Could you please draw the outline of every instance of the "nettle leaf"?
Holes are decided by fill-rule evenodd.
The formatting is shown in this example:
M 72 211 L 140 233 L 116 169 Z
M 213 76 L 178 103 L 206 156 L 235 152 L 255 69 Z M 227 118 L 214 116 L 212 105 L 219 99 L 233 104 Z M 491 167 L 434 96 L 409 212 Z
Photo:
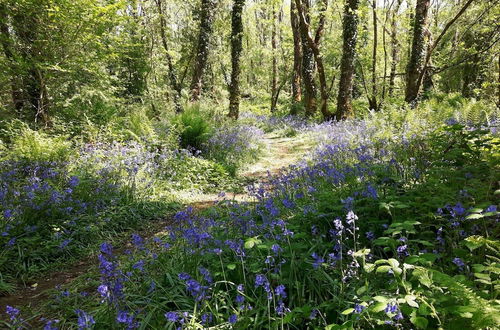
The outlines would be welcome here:
M 236 264 L 229 264 L 225 266 L 230 270 L 232 270 L 236 269 Z

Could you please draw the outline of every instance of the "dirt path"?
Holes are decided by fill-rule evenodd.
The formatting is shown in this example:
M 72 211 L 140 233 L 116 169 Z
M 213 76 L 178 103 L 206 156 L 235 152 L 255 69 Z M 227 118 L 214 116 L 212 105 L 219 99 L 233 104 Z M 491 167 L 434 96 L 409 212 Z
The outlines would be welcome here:
M 311 147 L 304 140 L 296 137 L 282 137 L 272 134 L 266 134 L 263 140 L 264 148 L 262 156 L 253 164 L 239 173 L 239 176 L 248 179 L 249 182 L 266 182 L 269 175 L 276 176 L 281 170 L 299 162 Z M 199 194 L 193 195 L 190 199 L 190 205 L 197 208 L 211 206 L 221 198 L 216 194 Z M 229 200 L 242 201 L 251 201 L 251 197 L 244 193 L 226 193 L 225 198 Z
M 73 264 L 68 266 L 63 270 L 50 273 L 39 279 L 30 283 L 24 288 L 18 290 L 12 294 L 0 297 L 0 320 L 6 317 L 4 312 L 7 305 L 28 308 L 34 308 L 50 297 L 50 292 L 57 286 L 65 286 L 80 276 L 87 273 L 97 265 L 96 255 L 91 255 Z M 276 176 L 282 169 L 301 161 L 308 149 L 308 145 L 301 139 L 294 137 L 280 137 L 272 133 L 265 135 L 263 142 L 265 147 L 262 157 L 255 163 L 240 173 L 239 176 L 249 179 L 249 181 L 258 182 L 266 181 L 269 175 Z M 212 206 L 221 199 L 218 194 L 200 194 L 192 196 L 188 204 L 198 210 L 205 209 Z M 137 232 L 144 237 L 152 237 L 163 230 L 170 220 L 168 217 L 150 224 L 147 229 Z M 226 193 L 225 199 L 240 201 L 248 201 L 252 199 L 246 194 Z M 117 248 L 118 251 L 125 250 L 127 242 L 123 242 L 123 246 Z

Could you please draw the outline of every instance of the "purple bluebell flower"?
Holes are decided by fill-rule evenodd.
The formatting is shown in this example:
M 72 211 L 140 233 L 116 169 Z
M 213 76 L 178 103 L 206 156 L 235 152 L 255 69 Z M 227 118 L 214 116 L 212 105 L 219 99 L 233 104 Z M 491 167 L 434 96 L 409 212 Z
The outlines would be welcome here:
M 178 276 L 179 279 L 185 281 L 190 279 L 192 277 L 188 274 L 183 272 L 184 273 L 179 273 Z
M 324 259 L 315 252 L 311 254 L 311 257 L 314 259 L 313 266 L 314 269 L 318 269 L 324 262 Z
M 265 276 L 261 274 L 257 274 L 259 275 L 256 275 L 255 283 L 255 287 L 263 286 L 266 282 L 267 284 L 267 280 Z
M 213 314 L 211 313 L 205 313 L 201 315 L 201 322 L 203 325 L 207 325 L 211 323 L 213 319 Z
M 456 265 L 457 265 L 460 270 L 463 270 L 466 265 L 465 264 L 461 258 L 457 257 L 455 257 L 452 262 Z
M 271 247 L 271 249 L 275 255 L 278 255 L 282 250 L 282 248 L 277 244 L 273 244 Z
M 84 329 L 90 329 L 95 323 L 93 316 L 87 313 L 82 310 L 77 309 L 75 312 L 76 313 L 78 317 L 77 322 L 79 330 Z
M 135 233 L 133 233 L 131 237 L 132 237 L 132 243 L 137 247 L 142 247 L 144 243 L 144 239 L 139 235 Z
M 385 313 L 397 313 L 398 311 L 399 310 L 397 305 L 395 304 L 390 303 L 388 304 L 387 305 L 385 309 L 384 308 Z
M 398 246 L 397 249 L 398 254 L 403 257 L 409 255 L 409 252 L 407 250 L 407 246 L 405 243 L 404 245 Z
M 9 316 L 11 321 L 12 321 L 16 320 L 19 314 L 20 314 L 20 310 L 11 306 L 7 305 L 6 308 L 6 312 Z
M 358 314 L 362 312 L 366 307 L 366 306 L 359 304 L 355 304 L 354 307 L 354 313 Z
M 275 294 L 278 296 L 282 297 L 283 299 L 287 297 L 286 290 L 285 286 L 283 285 L 278 285 L 275 289 Z
M 144 271 L 144 269 L 145 261 L 141 259 L 142 260 L 140 260 L 131 267 L 134 269 L 136 269 L 140 271 Z
M 56 320 L 47 320 L 44 326 L 43 330 L 58 330 L 58 327 L 55 326 L 55 324 L 59 323 L 59 320 L 55 319 Z
M 203 276 L 205 280 L 209 283 L 213 283 L 211 282 L 213 281 L 211 276 L 209 270 L 203 267 L 199 267 L 199 271 Z
M 168 312 L 164 315 L 167 320 L 167 321 L 172 322 L 177 322 L 179 319 L 178 313 L 176 312 Z
M 106 242 L 103 242 L 100 247 L 100 251 L 104 254 L 109 255 L 113 255 L 112 248 L 113 250 L 112 245 Z
M 238 320 L 238 318 L 236 314 L 233 314 L 229 317 L 228 322 L 231 324 L 236 324 Z

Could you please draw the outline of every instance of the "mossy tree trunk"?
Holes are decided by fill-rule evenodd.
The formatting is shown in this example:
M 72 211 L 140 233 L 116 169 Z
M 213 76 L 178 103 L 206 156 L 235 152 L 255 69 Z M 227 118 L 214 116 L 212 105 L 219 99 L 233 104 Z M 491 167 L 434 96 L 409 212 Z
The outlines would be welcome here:
M 422 72 L 424 62 L 424 58 L 426 50 L 425 37 L 430 0 L 417 0 L 413 28 L 413 35 L 410 59 L 408 63 L 406 80 L 405 101 L 414 104 L 418 96 L 420 87 L 419 84 L 419 78 Z
M 243 24 L 242 19 L 242 13 L 245 2 L 245 0 L 234 0 L 233 4 L 231 22 L 231 66 L 232 64 L 231 80 L 229 90 L 229 118 L 238 119 L 239 115 L 239 107 L 241 95 L 240 94 L 240 76 L 241 70 L 240 61 L 242 50 Z
M 197 46 L 197 51 L 195 58 L 193 73 L 190 90 L 191 90 L 191 101 L 198 101 L 201 95 L 203 84 L 203 77 L 207 66 L 207 62 L 210 50 L 210 40 L 212 35 L 215 10 L 217 5 L 217 0 L 201 0 L 200 21 Z
M 335 115 L 338 120 L 345 119 L 352 115 L 352 98 L 354 70 L 354 61 L 356 54 L 357 33 L 358 19 L 357 11 L 359 6 L 359 0 L 346 0 L 343 19 L 343 50 L 341 62 L 341 70 L 337 102 L 337 110 Z

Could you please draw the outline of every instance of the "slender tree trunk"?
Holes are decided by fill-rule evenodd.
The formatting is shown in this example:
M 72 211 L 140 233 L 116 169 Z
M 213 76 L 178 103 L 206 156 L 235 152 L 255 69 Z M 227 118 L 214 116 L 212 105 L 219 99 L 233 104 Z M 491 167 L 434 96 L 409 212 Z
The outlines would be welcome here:
M 271 89 L 271 112 L 276 112 L 276 106 L 275 97 L 277 93 L 277 50 L 276 52 L 277 46 L 277 33 L 276 29 L 277 19 L 277 14 L 275 6 L 274 0 L 273 0 L 272 9 L 272 33 L 271 37 L 272 57 L 272 66 Z
M 416 85 L 417 85 L 417 93 L 418 95 L 418 90 L 422 84 L 424 77 L 432 77 L 432 73 L 428 73 L 427 70 L 431 61 L 431 57 L 433 52 L 436 48 L 439 43 L 445 35 L 451 26 L 464 14 L 467 9 L 475 0 L 468 0 L 461 8 L 458 12 L 445 26 L 439 35 L 434 42 L 430 41 L 429 44 L 422 67 L 419 73 Z
M 239 115 L 240 91 L 239 81 L 241 68 L 240 67 L 240 59 L 242 51 L 242 42 L 243 30 L 242 13 L 245 1 L 246 0 L 233 0 L 233 4 L 231 22 L 231 65 L 232 63 L 231 81 L 229 91 L 230 94 L 229 99 L 229 118 L 238 119 Z
M 337 101 L 337 108 L 336 117 L 338 120 L 347 118 L 352 115 L 353 111 L 351 101 L 352 103 L 353 78 L 354 74 L 354 61 L 356 54 L 357 30 L 358 20 L 357 11 L 359 4 L 359 0 L 347 0 L 344 8 L 343 27 L 343 52 L 341 62 L 341 71 Z
M 296 5 L 298 10 L 300 21 L 300 25 L 304 35 L 306 36 L 309 48 L 312 50 L 317 67 L 320 84 L 321 105 L 320 109 L 324 119 L 327 120 L 331 119 L 332 115 L 328 110 L 328 90 L 324 67 L 322 55 L 321 55 L 319 46 L 324 31 L 325 19 L 325 14 L 327 7 L 327 0 L 322 1 L 322 6 L 320 12 L 318 27 L 316 31 L 314 39 L 311 34 L 311 29 L 309 23 L 307 22 L 303 6 L 301 0 L 296 0 Z
M 420 87 L 419 82 L 419 77 L 423 69 L 424 59 L 426 49 L 425 40 L 425 32 L 427 24 L 427 17 L 430 4 L 430 0 L 417 0 L 413 30 L 413 36 L 410 60 L 409 61 L 407 71 L 405 99 L 407 103 L 414 103 L 418 96 Z
M 201 94 L 203 82 L 203 76 L 206 69 L 210 46 L 210 41 L 212 33 L 215 8 L 217 4 L 217 0 L 201 0 L 201 7 L 199 31 L 198 37 L 197 52 L 195 58 L 194 67 L 191 85 L 191 101 L 198 101 Z
M 291 110 L 291 114 L 297 114 L 298 109 L 298 105 L 302 99 L 301 81 L 302 59 L 301 37 L 300 30 L 300 24 L 295 3 L 295 1 L 293 0 L 291 2 L 291 26 L 293 35 L 294 51 L 294 59 L 292 81 L 292 100 L 293 104 Z
M 392 97 L 394 92 L 397 64 L 399 60 L 399 50 L 400 44 L 397 37 L 397 21 L 396 17 L 402 2 L 402 0 L 398 0 L 394 9 L 393 9 L 391 21 L 391 66 L 390 70 L 389 91 L 389 96 Z
M 368 98 L 369 104 L 369 108 L 373 110 L 378 110 L 377 97 L 377 89 L 376 72 L 377 58 L 378 36 L 378 31 L 376 5 L 376 0 L 372 0 L 372 5 L 373 31 L 373 40 L 372 61 L 372 65 L 371 69 L 372 77 L 372 82 L 371 80 L 372 86 L 371 97 Z
M 7 22 L 8 20 L 7 9 L 4 3 L 0 3 L 0 44 L 1 44 L 6 58 L 9 63 L 9 69 L 11 89 L 11 96 L 13 105 L 15 110 L 20 111 L 23 106 L 23 101 L 21 89 L 19 85 L 20 82 L 17 76 L 20 72 L 16 72 L 16 63 L 14 58 L 14 54 L 12 48 L 12 40 Z
M 181 98 L 181 87 L 178 82 L 177 77 L 173 63 L 173 60 L 169 52 L 168 43 L 165 30 L 166 30 L 166 25 L 165 18 L 163 14 L 162 5 L 162 0 L 156 0 L 157 7 L 160 18 L 160 33 L 162 41 L 163 46 L 165 50 L 165 53 L 168 70 L 168 77 L 170 81 L 171 87 L 174 89 L 173 98 L 175 109 L 177 113 L 181 113 L 183 110 L 180 102 Z
M 315 71 L 315 66 L 314 55 L 311 49 L 308 44 L 306 29 L 302 27 L 302 19 L 300 19 L 300 30 L 303 60 L 302 63 L 302 79 L 304 86 L 304 103 L 306 116 L 311 116 L 315 113 L 317 108 L 316 99 L 317 89 L 316 84 L 314 79 Z M 308 25 L 310 21 L 309 12 L 309 6 L 308 1 L 310 0 L 305 0 L 303 4 L 303 9 L 305 18 Z

